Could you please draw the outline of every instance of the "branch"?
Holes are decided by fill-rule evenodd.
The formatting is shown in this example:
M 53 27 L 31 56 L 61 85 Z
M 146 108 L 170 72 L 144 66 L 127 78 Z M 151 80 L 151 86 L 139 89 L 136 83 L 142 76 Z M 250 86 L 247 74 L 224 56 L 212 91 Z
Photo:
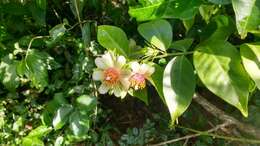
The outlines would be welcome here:
M 195 94 L 195 96 L 193 98 L 197 103 L 201 105 L 204 109 L 216 117 L 223 121 L 227 121 L 231 123 L 232 124 L 236 125 L 239 130 L 249 134 L 255 137 L 256 138 L 260 139 L 260 129 L 258 129 L 255 127 L 251 125 L 244 123 L 241 122 L 235 118 L 227 114 L 222 110 L 218 108 L 214 105 L 209 102 L 204 98 L 198 94 Z
M 163 142 L 157 144 L 151 145 L 149 146 L 160 146 L 172 143 L 183 140 L 192 138 L 197 137 L 201 135 L 205 135 L 203 134 L 212 132 L 217 131 L 217 130 L 227 126 L 231 124 L 230 122 L 226 121 L 225 123 L 218 125 L 217 126 L 213 128 L 203 132 L 199 132 L 195 134 L 187 135 L 183 137 L 178 138 Z

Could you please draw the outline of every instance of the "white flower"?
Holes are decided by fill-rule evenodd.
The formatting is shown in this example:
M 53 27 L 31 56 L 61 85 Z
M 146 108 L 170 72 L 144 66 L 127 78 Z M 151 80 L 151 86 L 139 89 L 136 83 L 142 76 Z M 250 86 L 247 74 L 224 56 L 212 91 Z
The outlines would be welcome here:
M 108 52 L 103 55 L 102 56 L 95 59 L 95 63 L 98 68 L 93 72 L 93 80 L 101 81 L 102 83 L 98 90 L 100 94 L 105 94 L 108 92 L 112 93 L 116 96 L 121 98 L 125 97 L 129 88 L 130 84 L 129 80 L 128 80 L 130 73 L 128 69 L 124 67 L 126 63 L 126 60 L 124 56 L 115 56 L 112 52 Z
M 131 65 L 132 73 L 132 74 L 129 80 L 130 82 L 130 86 L 134 88 L 136 90 L 137 90 L 145 88 L 146 84 L 146 79 L 147 79 L 154 73 L 155 69 L 155 68 L 147 64 L 140 64 L 137 62 L 133 62 L 129 65 Z

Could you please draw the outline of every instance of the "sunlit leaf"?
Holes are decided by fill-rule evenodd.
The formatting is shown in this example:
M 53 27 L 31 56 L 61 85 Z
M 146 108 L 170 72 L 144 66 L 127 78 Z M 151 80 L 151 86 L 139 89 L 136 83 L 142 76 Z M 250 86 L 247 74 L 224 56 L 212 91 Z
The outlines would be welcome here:
M 247 72 L 254 81 L 258 89 L 260 89 L 260 43 L 251 43 L 249 44 L 245 44 L 240 46 L 240 50 L 243 63 L 245 68 Z
M 186 110 L 190 104 L 194 93 L 195 91 L 195 77 L 192 65 L 191 64 L 187 58 L 183 56 L 180 56 L 173 58 L 167 65 L 164 71 L 163 78 L 163 92 L 166 103 L 170 112 L 171 118 L 173 123 L 176 121 L 179 116 L 183 114 Z
M 248 100 L 249 92 L 251 81 L 243 67 L 241 63 L 241 59 L 239 53 L 234 46 L 227 42 L 223 41 L 216 40 L 212 40 L 204 43 L 204 44 L 197 48 L 194 54 L 194 65 L 199 76 L 201 80 L 209 90 L 221 98 L 228 103 L 234 106 L 240 110 L 242 114 L 246 117 L 248 116 Z
M 201 0 L 171 0 L 167 1 L 160 1 L 153 3 L 152 3 L 149 5 L 143 5 L 134 7 L 130 7 L 129 12 L 130 16 L 131 16 L 137 19 L 137 21 L 143 21 L 161 18 L 174 18 L 185 19 L 189 19 L 195 16 L 198 11 L 198 9 L 200 5 L 202 2 Z
M 111 50 L 115 51 L 120 54 L 126 56 L 130 53 L 129 50 L 129 42 L 125 33 L 123 30 L 117 27 L 113 26 L 106 25 L 102 25 L 98 27 L 98 31 L 97 38 L 99 43 L 105 48 L 109 50 Z
M 236 18 L 236 22 L 238 33 L 240 34 L 241 38 L 245 38 L 246 37 L 248 32 L 257 30 L 259 29 L 260 21 L 260 1 L 258 0 L 232 0 L 232 3 Z

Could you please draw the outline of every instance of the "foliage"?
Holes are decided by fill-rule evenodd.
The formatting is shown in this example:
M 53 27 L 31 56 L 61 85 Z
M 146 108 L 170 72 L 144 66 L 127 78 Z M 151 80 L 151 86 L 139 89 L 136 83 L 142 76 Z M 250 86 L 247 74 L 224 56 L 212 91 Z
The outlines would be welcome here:
M 258 101 L 254 97 L 260 90 L 260 73 L 259 69 L 260 51 L 260 1 L 256 0 L 129 0 L 63 0 L 32 0 L 1 0 L 0 6 L 0 132 L 0 140 L 3 145 L 75 145 L 79 144 L 94 145 L 145 145 L 151 143 L 155 143 L 188 134 L 188 132 L 178 126 L 190 118 L 199 115 L 202 125 L 206 126 L 211 119 L 203 117 L 203 113 L 195 113 L 197 104 L 193 104 L 192 99 L 195 93 L 207 93 L 213 102 L 221 108 L 240 117 L 239 112 L 256 126 L 258 121 L 253 111 L 259 111 Z M 135 97 L 141 101 L 134 101 L 151 110 L 147 114 L 153 115 L 142 126 L 136 125 L 125 127 L 127 133 L 110 120 L 116 114 L 106 106 L 121 96 L 121 103 L 110 108 L 114 108 Z M 223 144 L 222 139 L 213 143 L 212 138 L 205 136 L 197 139 L 191 144 L 198 145 L 206 145 Z M 165 107 L 171 113 L 166 115 L 166 123 L 157 119 L 164 117 Z M 171 131 L 167 123 L 178 128 Z M 109 102 L 103 100 L 103 98 L 110 98 Z M 199 122 L 193 125 L 199 127 L 201 123 Z M 158 110 L 160 106 L 164 107 L 162 111 Z M 159 113 L 155 117 L 153 112 Z M 188 122 L 189 127 L 194 126 Z M 180 141 L 177 145 L 184 144 Z M 147 119 L 143 117 L 140 121 Z

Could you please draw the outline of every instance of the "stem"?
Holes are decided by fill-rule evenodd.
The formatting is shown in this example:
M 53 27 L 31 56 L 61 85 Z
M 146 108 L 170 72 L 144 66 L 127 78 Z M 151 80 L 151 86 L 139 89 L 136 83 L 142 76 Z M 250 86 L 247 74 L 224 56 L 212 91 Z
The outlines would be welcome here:
M 188 128 L 183 128 L 189 130 L 193 132 L 197 131 L 196 132 L 196 134 L 187 135 L 183 137 L 178 138 L 163 142 L 157 144 L 151 145 L 149 146 L 159 146 L 168 144 L 173 143 L 179 141 L 188 139 L 200 136 L 201 135 L 205 135 L 205 133 L 208 133 L 216 131 L 219 129 L 227 126 L 231 124 L 229 122 L 225 122 L 225 123 L 218 125 L 215 127 L 206 131 L 203 131 L 191 130 Z M 180 127 L 182 126 L 177 126 Z
M 160 58 L 162 58 L 172 56 L 186 55 L 193 54 L 194 52 L 195 51 L 190 51 L 188 52 L 183 52 L 171 53 L 160 55 L 153 57 L 153 59 Z
M 77 2 L 77 0 L 74 0 L 74 2 L 76 10 L 77 16 L 81 30 L 82 30 L 83 26 L 82 28 L 81 19 L 79 13 Z

